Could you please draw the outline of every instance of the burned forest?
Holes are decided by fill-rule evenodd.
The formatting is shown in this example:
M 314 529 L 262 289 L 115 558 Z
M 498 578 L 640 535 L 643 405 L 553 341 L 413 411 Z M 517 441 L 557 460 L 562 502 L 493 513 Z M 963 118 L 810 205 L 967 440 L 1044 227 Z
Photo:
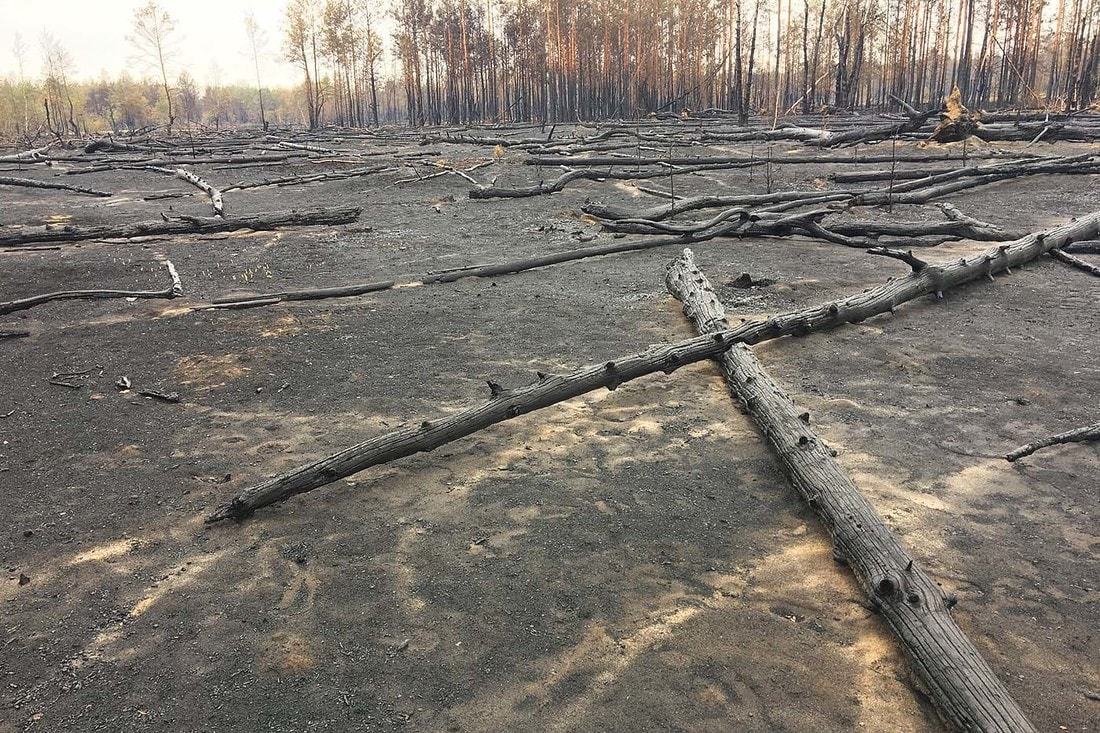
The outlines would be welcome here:
M 834 731 L 1019 733 L 1100 729 L 1100 0 L 238 0 L 116 0 L 51 8 L 0 1 L 0 271 L 1 731 Z

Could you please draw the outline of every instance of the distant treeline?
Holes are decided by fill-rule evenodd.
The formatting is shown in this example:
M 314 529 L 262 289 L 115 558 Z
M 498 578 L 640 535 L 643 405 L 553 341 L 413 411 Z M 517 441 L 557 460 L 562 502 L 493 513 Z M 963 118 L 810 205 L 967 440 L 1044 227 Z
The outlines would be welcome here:
M 1075 109 L 1094 104 L 1100 95 L 1100 0 L 288 0 L 280 33 L 282 58 L 298 67 L 303 83 L 296 89 L 266 89 L 260 74 L 265 35 L 252 18 L 246 20 L 241 47 L 256 60 L 256 85 L 197 88 L 186 74 L 172 74 L 171 46 L 179 44 L 170 15 L 154 1 L 137 10 L 131 41 L 159 74 L 155 82 L 129 80 L 71 83 L 73 63 L 53 39 L 43 40 L 43 78 L 0 81 L 0 134 L 9 136 L 45 130 L 54 135 L 139 128 L 152 123 L 349 125 L 364 126 L 401 122 L 420 125 L 497 121 L 570 121 L 719 109 L 746 117 L 751 111 L 777 117 L 826 109 L 896 109 L 895 97 L 919 108 L 938 104 L 957 85 L 969 108 L 1012 107 Z

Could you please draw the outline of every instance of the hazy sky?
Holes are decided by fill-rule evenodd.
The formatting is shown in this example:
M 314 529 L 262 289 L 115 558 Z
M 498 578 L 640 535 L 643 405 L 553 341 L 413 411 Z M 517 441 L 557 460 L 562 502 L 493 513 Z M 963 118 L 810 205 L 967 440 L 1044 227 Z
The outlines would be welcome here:
M 134 57 L 133 49 L 126 39 L 131 32 L 133 11 L 145 0 L 0 0 L 0 77 L 14 77 L 18 70 L 13 44 L 18 33 L 26 49 L 25 74 L 36 79 L 41 73 L 40 37 L 47 30 L 69 51 L 79 79 L 97 78 L 105 73 L 112 77 L 126 69 L 134 78 L 148 76 L 150 70 Z M 284 0 L 161 0 L 161 6 L 175 18 L 180 39 L 173 74 L 185 68 L 201 84 L 213 81 L 216 73 L 223 83 L 254 80 L 252 63 L 245 51 L 247 45 L 242 18 L 251 11 L 267 37 L 267 51 L 262 68 L 265 84 L 272 86 L 299 83 L 297 71 L 281 59 L 280 46 Z

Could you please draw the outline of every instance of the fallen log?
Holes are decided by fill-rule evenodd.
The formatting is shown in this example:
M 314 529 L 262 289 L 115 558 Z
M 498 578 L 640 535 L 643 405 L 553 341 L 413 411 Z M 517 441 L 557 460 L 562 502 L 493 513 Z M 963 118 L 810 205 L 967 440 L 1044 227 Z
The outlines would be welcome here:
M 149 146 L 142 146 L 126 143 L 121 143 L 111 139 L 105 138 L 101 138 L 90 142 L 83 147 L 84 152 L 89 154 L 99 152 L 133 151 L 150 152 L 153 148 Z
M 52 189 L 69 191 L 99 197 L 111 197 L 113 193 L 93 189 L 76 186 L 72 186 L 56 182 L 5 176 L 0 176 L 0 185 L 45 189 Z
M 242 182 L 225 188 L 223 192 L 273 186 L 279 187 L 331 180 L 339 180 L 368 175 L 385 171 L 392 170 L 392 166 L 373 166 L 339 171 L 329 171 L 321 173 L 289 176 L 246 183 Z
M 0 155 L 0 163 L 12 163 L 37 162 L 46 159 L 46 154 L 52 146 L 48 145 L 43 147 L 12 154 Z
M 1082 241 L 1070 243 L 1061 248 L 1063 252 L 1079 254 L 1100 254 L 1100 240 Z
M 949 161 L 964 162 L 983 158 L 1012 160 L 1017 159 L 1036 159 L 1044 157 L 1033 154 L 984 152 L 973 152 L 966 156 L 950 152 L 940 153 L 861 154 L 843 155 L 814 155 L 777 153 L 770 158 L 759 155 L 646 157 L 628 156 L 532 156 L 523 161 L 526 165 L 545 166 L 640 166 L 665 164 L 689 166 L 732 164 L 843 164 L 892 163 L 941 163 Z
M 491 277 L 522 272 L 574 260 L 698 241 L 702 238 L 676 238 L 621 241 L 605 245 L 597 245 L 504 262 L 470 266 L 416 275 L 407 275 L 397 279 L 342 286 L 296 290 L 250 295 L 231 295 L 215 297 L 210 305 L 200 306 L 196 309 L 236 309 L 265 306 L 287 301 L 314 300 L 355 296 L 397 288 L 432 284 L 447 283 L 470 277 Z
M 150 299 L 174 299 L 184 295 L 180 277 L 170 260 L 164 260 L 171 278 L 171 284 L 163 290 L 143 291 L 108 290 L 83 290 L 61 291 L 43 294 L 6 302 L 0 302 L 0 316 L 14 312 L 24 310 L 56 300 L 81 300 L 123 298 Z
M 656 205 L 642 210 L 632 211 L 623 207 L 595 202 L 588 202 L 581 207 L 583 212 L 602 220 L 621 220 L 625 219 L 638 220 L 659 221 L 674 215 L 700 209 L 735 206 L 756 206 L 780 203 L 813 200 L 820 203 L 823 196 L 827 196 L 832 200 L 848 200 L 857 194 L 853 191 L 782 191 L 766 194 L 709 194 L 682 198 L 672 202 Z
M 768 210 L 752 213 L 742 208 L 728 208 L 706 221 L 686 221 L 666 222 L 658 220 L 632 219 L 600 220 L 603 229 L 615 232 L 642 234 L 675 234 L 697 237 L 707 234 L 711 236 L 728 236 L 735 234 L 739 237 L 782 236 L 798 233 L 853 247 L 865 248 L 873 244 L 867 240 L 885 236 L 906 238 L 907 246 L 932 246 L 956 239 L 970 239 L 978 241 L 1003 241 L 1015 238 L 994 225 L 964 216 L 954 206 L 940 205 L 950 218 L 942 222 L 905 222 L 851 221 L 830 223 L 826 228 L 821 222 L 824 217 L 837 212 L 830 209 L 818 209 L 785 215 Z M 748 224 L 729 225 L 730 219 L 750 219 Z
M 551 182 L 540 181 L 532 185 L 513 188 L 505 188 L 494 185 L 482 186 L 470 190 L 469 197 L 473 199 L 508 198 L 522 198 L 561 192 L 570 182 L 578 180 L 591 180 L 598 181 L 606 179 L 627 180 L 662 178 L 670 175 L 670 169 L 627 171 L 629 170 L 598 170 L 586 168 L 567 171 Z M 695 166 L 676 167 L 672 172 L 679 175 L 699 172 L 705 170 L 711 170 L 712 166 L 699 165 Z
M 255 164 L 260 165 L 282 163 L 297 157 L 305 157 L 307 153 L 289 153 L 277 155 L 225 156 L 193 157 L 189 158 L 185 161 L 169 158 L 149 158 L 99 164 L 66 170 L 65 175 L 78 175 L 116 170 L 138 170 L 152 166 L 168 167 L 183 162 L 193 165 L 204 164 L 223 164 L 232 165 Z
M 957 730 L 1014 733 L 1036 730 L 974 645 L 953 620 L 949 610 L 956 602 L 922 569 L 835 459 L 835 454 L 810 425 L 809 413 L 801 410 L 767 372 L 748 345 L 738 343 L 717 358 L 729 388 L 767 440 L 794 488 L 821 520 L 831 536 L 836 557 L 850 568 L 872 605 L 898 637 L 913 668 L 943 719 Z M 702 336 L 729 331 L 726 312 L 705 275 L 697 267 L 688 249 L 667 268 L 666 281 L 669 292 L 683 304 L 684 313 Z
M 945 290 L 1028 263 L 1048 251 L 1072 241 L 1095 238 L 1100 232 L 1100 210 L 1065 225 L 999 245 L 977 255 L 941 265 L 931 265 L 909 255 L 911 274 L 839 301 L 824 303 L 771 317 L 749 321 L 733 329 L 657 347 L 639 353 L 583 368 L 566 376 L 542 375 L 536 383 L 509 391 L 494 387 L 489 402 L 372 438 L 335 454 L 264 481 L 215 508 L 206 522 L 245 518 L 257 509 L 328 484 L 373 466 L 432 449 L 495 424 L 604 387 L 612 389 L 627 381 L 659 371 L 669 373 L 686 364 L 718 356 L 736 343 L 754 343 L 789 335 L 800 336 L 895 310 L 900 304 L 931 293 L 941 296 Z
M 46 225 L 5 233 L 0 230 L 0 247 L 19 247 L 44 242 L 69 242 L 96 239 L 125 239 L 148 236 L 223 232 L 248 229 L 260 231 L 289 227 L 320 225 L 346 224 L 357 220 L 361 212 L 359 207 L 337 207 L 315 209 L 268 212 L 231 218 L 182 216 L 120 225 L 81 226 L 70 224 Z
M 1100 277 L 1100 266 L 1095 265 L 1068 253 L 1060 249 L 1054 249 L 1049 252 L 1051 257 L 1063 263 L 1079 269 L 1092 275 Z
M 825 195 L 836 196 L 836 200 L 849 200 L 859 205 L 904 204 L 922 204 L 943 196 L 1021 176 L 1056 173 L 1071 174 L 1100 174 L 1100 161 L 1092 160 L 1093 154 L 1084 154 L 1070 158 L 1048 159 L 1018 163 L 968 167 L 926 177 L 885 188 L 863 191 L 793 191 L 759 194 L 702 195 L 683 199 L 674 203 L 662 204 L 639 211 L 631 211 L 623 207 L 595 202 L 586 203 L 581 210 L 602 220 L 641 219 L 655 221 L 692 210 L 750 203 L 755 204 L 816 198 Z
M 935 168 L 931 169 L 912 169 L 857 171 L 843 171 L 829 174 L 829 178 L 838 183 L 870 182 L 896 180 L 909 180 L 925 178 L 930 176 L 951 173 L 959 168 Z
M 1100 440 L 1100 422 L 1050 436 L 1027 443 L 1009 452 L 1005 457 L 1007 461 L 1014 462 L 1039 450 L 1055 445 L 1076 442 L 1090 442 Z
M 224 218 L 224 205 L 222 192 L 206 181 L 195 174 L 183 168 L 168 168 L 148 165 L 147 169 L 172 175 L 202 190 L 209 198 L 213 209 L 216 216 Z

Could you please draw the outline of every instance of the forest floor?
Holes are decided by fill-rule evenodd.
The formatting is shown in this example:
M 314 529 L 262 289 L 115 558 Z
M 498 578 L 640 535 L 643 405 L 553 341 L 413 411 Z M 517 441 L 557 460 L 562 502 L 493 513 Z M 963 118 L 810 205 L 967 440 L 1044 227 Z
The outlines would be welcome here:
M 503 423 L 437 450 L 377 468 L 265 510 L 243 524 L 202 525 L 204 513 L 242 488 L 395 426 L 481 400 L 489 378 L 511 387 L 694 333 L 663 284 L 664 266 L 680 249 L 670 246 L 497 277 L 239 311 L 191 311 L 188 301 L 59 301 L 0 319 L 33 335 L 0 343 L 0 731 L 527 731 L 936 731 L 936 713 L 914 690 L 896 640 L 871 610 L 849 571 L 832 559 L 829 541 L 709 362 L 638 380 Z M 1090 276 L 1045 257 L 1013 273 L 915 302 L 855 326 L 760 345 L 756 352 L 839 453 L 839 460 L 927 570 L 960 600 L 954 615 L 1040 730 L 1100 731 L 1100 544 L 1096 444 L 1059 446 L 1010 465 L 1000 456 L 1028 439 L 1095 422 L 1100 382 L 1100 292 Z M 227 214 L 350 203 L 365 209 L 355 225 L 77 245 L 0 253 L 0 300 L 71 288 L 162 289 L 169 281 L 158 256 L 174 261 L 189 298 L 353 283 L 542 253 L 613 240 L 575 213 L 587 198 L 644 206 L 662 203 L 622 182 L 577 181 L 560 194 L 513 200 L 469 200 L 468 183 L 453 175 L 397 185 L 408 172 L 226 193 Z M 834 244 L 792 237 L 711 241 L 692 248 L 733 316 L 770 314 L 855 293 L 907 271 L 902 264 Z M 162 211 L 209 215 L 208 202 L 185 183 L 148 171 L 107 171 L 68 181 L 117 193 L 102 201 L 52 190 L 0 189 L 0 225 L 69 221 L 83 224 L 157 219 Z M 949 197 L 966 214 L 1020 231 L 1035 231 L 1100 208 L 1100 176 L 1032 176 Z M 676 193 L 766 190 L 760 169 L 676 176 Z M 502 185 L 557 176 L 511 151 L 473 176 Z M 781 165 L 771 171 L 771 189 L 830 187 L 826 175 L 844 166 Z M 190 168 L 219 185 L 317 167 L 303 162 L 276 170 Z M 492 147 L 433 143 L 439 159 L 472 164 L 492 158 Z M 912 221 L 943 218 L 932 205 L 863 210 L 866 218 Z M 115 389 L 123 375 L 135 386 L 180 393 L 178 405 Z M 989 246 L 961 240 L 922 253 L 948 261 Z M 144 202 L 142 192 L 171 188 L 188 197 Z M 744 290 L 733 284 L 743 272 L 775 283 Z M 48 383 L 52 374 L 83 371 L 69 388 Z M 1057 144 L 1037 149 L 1072 154 L 1100 146 Z M 29 167 L 23 176 L 53 178 L 50 169 Z M 748 152 L 743 144 L 695 152 Z

